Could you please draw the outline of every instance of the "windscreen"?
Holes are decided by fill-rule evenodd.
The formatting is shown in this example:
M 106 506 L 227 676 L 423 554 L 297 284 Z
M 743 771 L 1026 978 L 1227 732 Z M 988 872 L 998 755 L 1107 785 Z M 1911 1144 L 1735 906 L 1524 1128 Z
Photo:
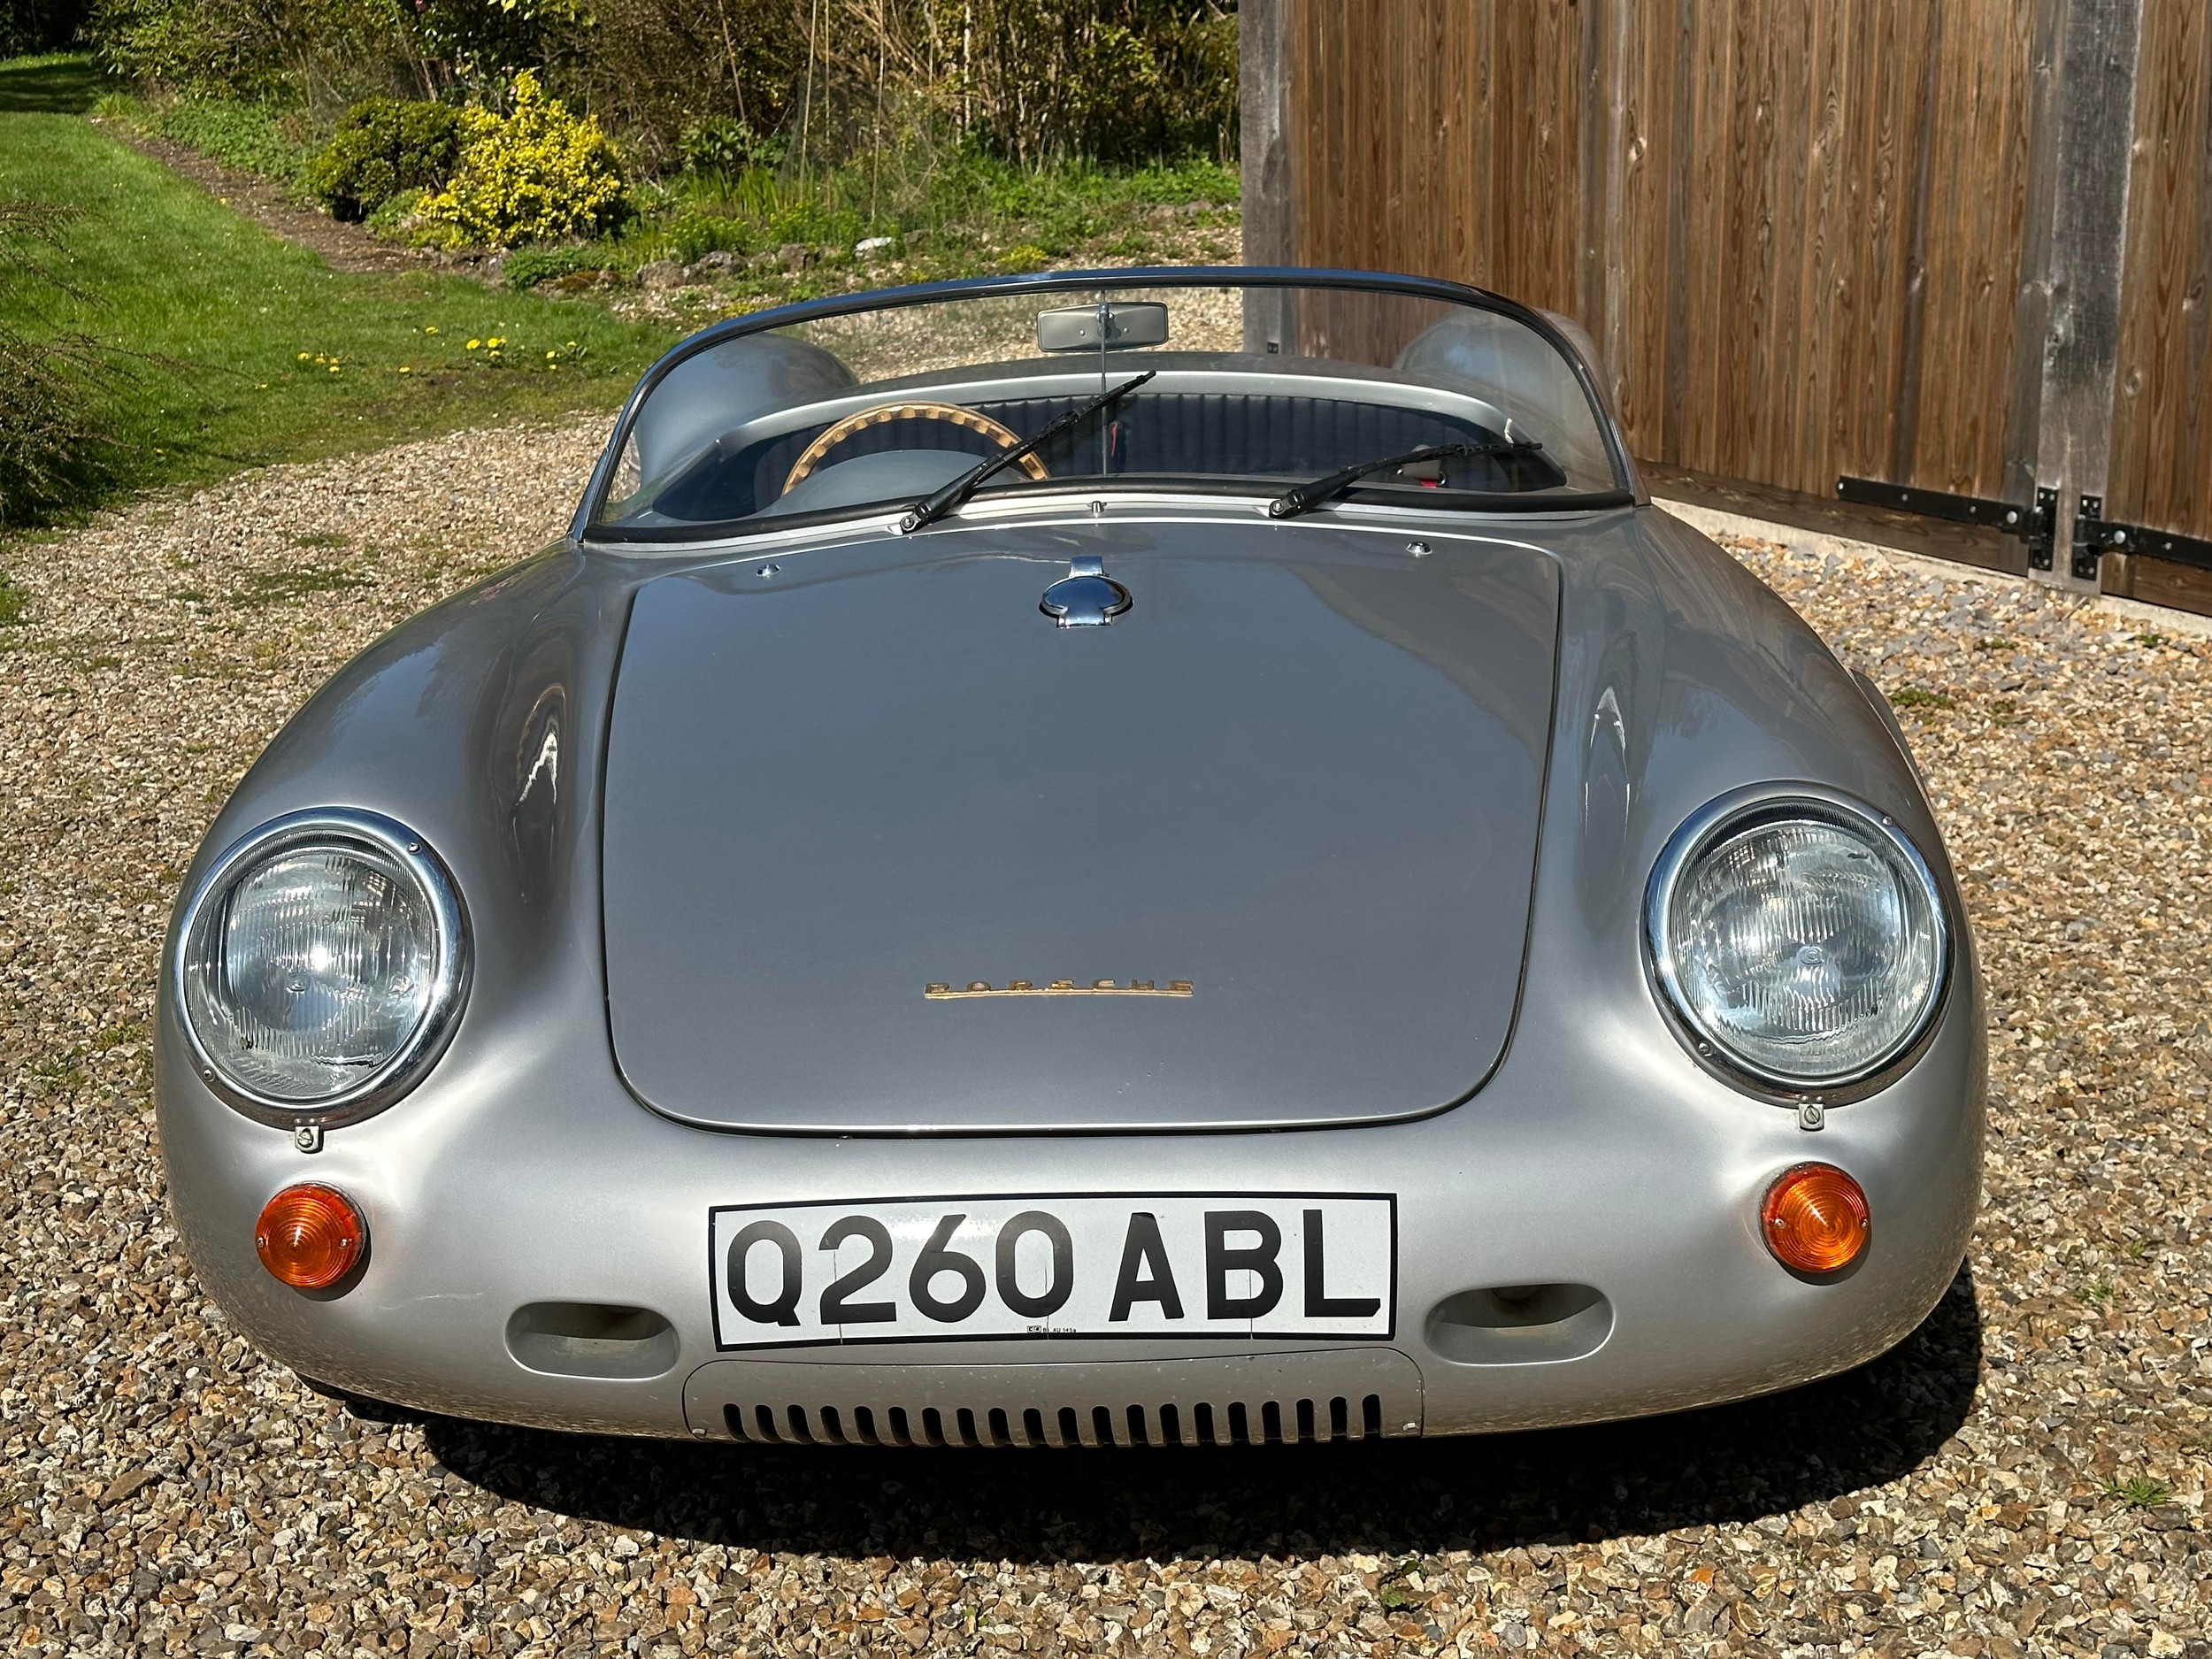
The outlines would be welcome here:
M 836 310 L 726 337 L 679 361 L 641 401 L 592 524 L 593 534 L 655 536 L 767 528 L 920 503 L 968 487 L 976 470 L 999 464 L 978 488 L 985 492 L 1109 482 L 1275 491 L 1414 452 L 1437 453 L 1359 475 L 1343 494 L 1440 510 L 1570 504 L 1623 488 L 1592 398 L 1567 357 L 1538 330 L 1504 311 L 1379 288 L 1132 283 L 1125 288 L 1038 288 Z

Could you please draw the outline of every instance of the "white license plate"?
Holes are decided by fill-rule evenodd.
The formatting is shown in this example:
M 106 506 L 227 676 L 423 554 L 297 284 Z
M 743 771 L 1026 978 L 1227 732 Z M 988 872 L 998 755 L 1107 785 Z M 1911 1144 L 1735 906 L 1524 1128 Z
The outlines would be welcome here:
M 1389 1339 L 1394 1332 L 1395 1199 L 1387 1194 L 1269 1193 L 988 1195 L 713 1208 L 709 1214 L 710 1277 L 718 1347 L 723 1349 L 927 1340 L 1210 1337 Z

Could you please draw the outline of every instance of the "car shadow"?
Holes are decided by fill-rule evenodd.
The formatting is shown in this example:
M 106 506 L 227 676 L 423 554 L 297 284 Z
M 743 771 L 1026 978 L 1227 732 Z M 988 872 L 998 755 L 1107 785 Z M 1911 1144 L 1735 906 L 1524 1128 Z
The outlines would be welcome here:
M 708 1544 L 863 1556 L 980 1556 L 1028 1563 L 1152 1557 L 1494 1550 L 1755 1520 L 1893 1481 L 1929 1459 L 1966 1419 L 1980 1371 L 1981 1328 L 1972 1277 L 1963 1267 L 1939 1304 L 1906 1341 L 1876 1361 L 1832 1379 L 1752 1402 L 1615 1425 L 1478 1437 L 1317 1448 L 1130 1450 L 1079 1455 L 713 1446 L 566 1434 L 439 1418 L 424 1419 L 429 1447 L 446 1469 L 496 1495 L 582 1518 Z

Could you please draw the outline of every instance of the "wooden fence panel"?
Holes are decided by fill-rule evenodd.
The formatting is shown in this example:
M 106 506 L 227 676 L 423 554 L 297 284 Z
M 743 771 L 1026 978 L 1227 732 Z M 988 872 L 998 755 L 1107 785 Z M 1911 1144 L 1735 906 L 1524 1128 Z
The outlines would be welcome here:
M 2212 538 L 2212 23 L 2202 0 L 2146 0 L 2143 18 L 2112 453 L 2107 512 L 2111 518 Z
M 1933 97 L 1916 162 L 1929 177 L 1916 216 L 1925 292 L 1919 334 L 1917 384 L 1901 384 L 1903 414 L 1911 419 L 1886 475 L 1940 490 L 1993 496 L 2002 490 L 2009 366 L 2012 362 L 2017 274 L 2027 207 L 2029 149 L 2026 117 L 2032 17 L 2029 8 L 2004 0 L 1939 8 L 1920 6 L 1940 21 Z
M 2046 579 L 2212 610 L 2212 565 L 2203 551 L 2104 558 L 2092 517 L 2212 540 L 2212 7 L 2204 0 L 1245 0 L 1247 17 L 1265 19 L 1286 186 L 1258 215 L 1269 260 L 1410 271 L 1464 280 L 1574 317 L 1600 342 L 1632 449 L 1692 486 L 1761 490 L 1781 511 L 1824 512 L 1842 475 L 2021 503 L 2050 491 L 2055 541 L 2032 562 Z M 2030 568 L 2026 546 L 1980 531 L 1936 544 L 1973 562 Z M 1338 333 L 1376 326 L 1351 299 L 1310 303 L 1300 327 Z
M 2026 19 L 2009 0 L 1932 7 L 1925 0 L 1306 0 L 1294 19 L 1289 130 L 1298 149 L 1293 246 L 1301 263 L 1380 265 L 1466 280 L 1574 316 L 1606 345 L 1632 445 L 1658 462 L 1826 495 L 1844 472 L 1985 495 L 2002 486 L 2004 396 L 2025 190 Z
M 1384 250 L 1400 268 L 1426 274 L 1447 274 L 1574 314 L 1582 305 L 1578 230 L 1583 219 L 1583 29 L 1574 9 L 1562 3 L 1494 7 L 1453 0 L 1355 0 L 1343 4 L 1307 3 L 1292 16 L 1291 113 L 1286 127 L 1296 149 L 1294 247 L 1300 264 L 1370 263 Z

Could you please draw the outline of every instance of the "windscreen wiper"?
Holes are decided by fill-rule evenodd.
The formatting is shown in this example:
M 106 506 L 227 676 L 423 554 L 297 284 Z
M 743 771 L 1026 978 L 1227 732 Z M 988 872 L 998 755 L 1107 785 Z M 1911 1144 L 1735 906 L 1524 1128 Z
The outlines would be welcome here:
M 1540 443 L 1527 440 L 1503 442 L 1466 441 L 1422 447 L 1397 455 L 1356 464 L 1291 489 L 1269 503 L 1268 515 L 1276 519 L 1295 517 L 1340 495 L 1374 473 L 1432 461 L 1479 455 L 1509 455 L 1531 453 L 1541 448 Z
M 1050 422 L 1028 440 L 978 465 L 911 506 L 900 522 L 901 534 L 911 534 L 964 504 L 984 482 L 999 472 L 1043 447 L 1053 439 L 1110 407 L 1152 379 L 1158 371 L 1147 371 Z

